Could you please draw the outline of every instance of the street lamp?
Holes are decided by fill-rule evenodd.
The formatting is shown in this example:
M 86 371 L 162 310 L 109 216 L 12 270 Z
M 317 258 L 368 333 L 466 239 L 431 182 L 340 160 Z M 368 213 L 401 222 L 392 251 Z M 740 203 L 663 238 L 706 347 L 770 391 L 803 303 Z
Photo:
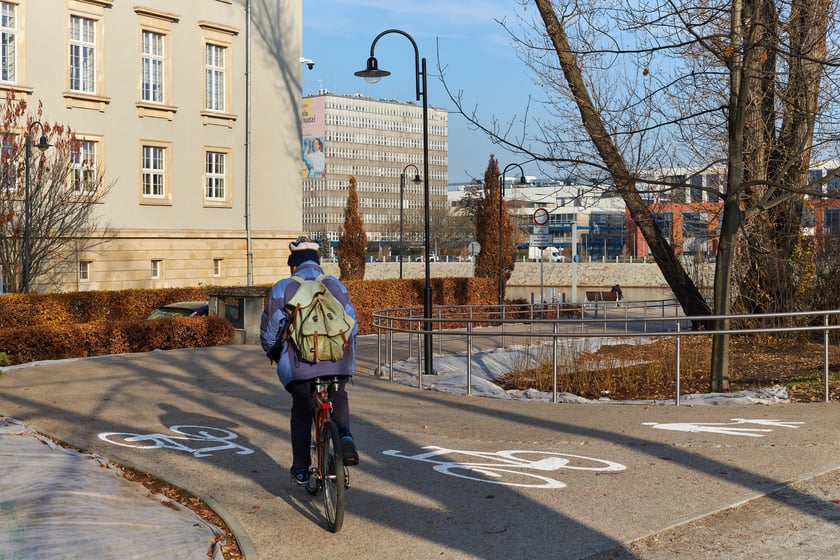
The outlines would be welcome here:
M 424 193 L 425 263 L 424 314 L 424 346 L 425 374 L 432 375 L 432 345 L 431 328 L 432 306 L 432 291 L 430 279 L 430 206 L 429 171 L 428 109 L 426 59 L 420 59 L 418 47 L 414 39 L 407 32 L 397 29 L 388 29 L 377 35 L 371 43 L 370 54 L 364 70 L 357 71 L 353 74 L 363 78 L 370 83 L 376 83 L 383 77 L 390 75 L 389 71 L 379 69 L 377 60 L 374 54 L 376 44 L 383 36 L 394 33 L 404 36 L 410 41 L 414 49 L 415 69 L 416 99 L 422 99 L 423 127 L 423 171 Z
M 504 288 L 503 265 L 503 204 L 505 188 L 505 176 L 509 168 L 515 167 L 519 168 L 521 174 L 519 183 L 523 185 L 527 184 L 526 178 L 523 170 L 520 164 L 513 163 L 506 166 L 501 174 L 499 186 L 500 190 L 499 211 L 499 221 L 498 225 L 499 231 L 499 252 L 498 259 L 499 267 L 498 290 L 498 301 L 500 308 L 503 306 Z
M 38 121 L 34 121 L 29 125 L 25 138 L 25 189 L 24 212 L 24 234 L 23 277 L 23 293 L 29 293 L 30 283 L 30 267 L 31 263 L 30 246 L 31 229 L 30 202 L 30 164 L 32 139 L 31 135 L 33 127 L 37 124 L 41 129 L 41 136 L 36 146 L 42 153 L 47 150 L 50 146 L 45 135 L 45 130 L 43 125 Z
M 413 182 L 418 185 L 421 181 L 419 171 L 416 166 L 412 164 L 408 164 L 403 170 L 400 176 L 400 219 L 399 217 L 400 228 L 399 241 L 400 239 L 399 268 L 399 278 L 403 279 L 403 261 L 404 253 L 403 220 L 405 177 L 405 173 L 409 168 L 413 168 L 415 172 Z

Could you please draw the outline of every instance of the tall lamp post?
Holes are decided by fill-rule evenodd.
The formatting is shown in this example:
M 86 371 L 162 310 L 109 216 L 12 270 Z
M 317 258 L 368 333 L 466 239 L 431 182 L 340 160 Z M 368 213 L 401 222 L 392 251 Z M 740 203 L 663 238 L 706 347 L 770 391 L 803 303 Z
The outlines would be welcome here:
M 499 266 L 498 291 L 498 303 L 500 307 L 500 312 L 503 305 L 504 291 L 503 262 L 503 205 L 505 190 L 505 177 L 508 170 L 513 167 L 517 167 L 520 171 L 520 184 L 527 184 L 524 172 L 520 164 L 512 163 L 505 167 L 500 177 L 500 183 L 499 220 L 498 224 L 499 234 L 498 262 Z
M 399 220 L 400 226 L 399 241 L 400 239 L 399 268 L 399 278 L 403 279 L 404 238 L 404 234 L 403 230 L 404 226 L 403 215 L 404 206 L 405 174 L 409 168 L 413 168 L 415 172 L 413 182 L 418 185 L 421 181 L 419 171 L 416 166 L 412 164 L 408 164 L 403 170 L 400 176 L 400 215 Z
M 29 293 L 30 285 L 31 247 L 30 248 L 31 234 L 30 188 L 30 167 L 32 140 L 32 131 L 34 126 L 37 125 L 41 128 L 41 136 L 36 146 L 42 152 L 46 151 L 50 146 L 45 135 L 44 126 L 38 121 L 34 121 L 29 125 L 25 138 L 25 189 L 24 212 L 23 281 L 23 293 Z
M 371 43 L 370 54 L 364 70 L 356 71 L 354 75 L 364 78 L 370 83 L 376 83 L 383 77 L 390 75 L 389 71 L 380 69 L 374 53 L 377 42 L 386 35 L 394 33 L 404 36 L 410 41 L 414 49 L 415 69 L 416 99 L 422 99 L 423 127 L 423 168 L 424 196 L 425 258 L 424 318 L 424 349 L 425 371 L 427 375 L 432 374 L 432 337 L 431 332 L 432 302 L 432 291 L 430 279 L 430 209 L 429 164 L 428 112 L 426 58 L 419 57 L 419 50 L 415 41 L 407 32 L 397 29 L 388 29 L 377 35 Z

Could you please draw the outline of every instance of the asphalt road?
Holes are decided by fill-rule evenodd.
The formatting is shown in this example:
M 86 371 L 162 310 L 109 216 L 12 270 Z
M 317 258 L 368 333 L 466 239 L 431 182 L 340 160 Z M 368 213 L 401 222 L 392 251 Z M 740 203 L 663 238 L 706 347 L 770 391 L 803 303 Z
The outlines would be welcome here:
M 253 345 L 157 352 L 48 363 L 12 370 L 0 377 L 0 415 L 14 417 L 40 432 L 128 466 L 151 472 L 205 499 L 231 526 L 249 560 L 297 558 L 317 547 L 319 557 L 430 559 L 434 558 L 673 558 L 710 558 L 832 558 L 822 551 L 802 545 L 794 535 L 809 530 L 806 541 L 840 549 L 838 502 L 840 498 L 840 410 L 837 403 L 705 406 L 594 404 L 585 405 L 490 399 L 421 391 L 374 378 L 376 337 L 359 339 L 359 371 L 350 390 L 353 429 L 361 455 L 361 465 L 353 469 L 344 528 L 337 535 L 325 531 L 319 501 L 289 483 L 288 411 L 291 402 L 261 350 Z M 171 436 L 194 435 L 166 448 L 140 448 L 117 445 L 120 436 L 99 437 L 104 433 Z M 194 437 L 201 431 L 217 438 Z

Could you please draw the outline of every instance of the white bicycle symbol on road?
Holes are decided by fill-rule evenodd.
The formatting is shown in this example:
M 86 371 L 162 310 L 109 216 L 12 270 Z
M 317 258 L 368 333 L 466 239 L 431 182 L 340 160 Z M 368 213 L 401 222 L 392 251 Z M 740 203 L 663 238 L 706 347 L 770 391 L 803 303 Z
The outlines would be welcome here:
M 626 466 L 615 462 L 576 455 L 543 451 L 510 450 L 493 452 L 455 450 L 434 446 L 422 447 L 429 452 L 413 455 L 404 455 L 398 450 L 383 451 L 384 455 L 434 464 L 435 471 L 455 477 L 487 483 L 518 487 L 545 488 L 558 489 L 566 487 L 565 483 L 543 475 L 527 471 L 549 472 L 563 469 L 584 471 L 615 472 L 626 470 Z M 436 459 L 452 455 L 463 455 L 479 458 L 483 462 L 467 462 Z
M 235 450 L 236 454 L 243 455 L 251 454 L 255 451 L 232 442 L 239 437 L 235 433 L 221 428 L 187 425 L 176 425 L 168 428 L 179 436 L 174 436 L 163 434 L 140 434 L 111 432 L 101 433 L 97 436 L 102 440 L 112 444 L 139 449 L 169 449 L 191 453 L 195 458 L 207 457 L 216 451 Z M 191 447 L 182 442 L 210 442 L 218 445 Z

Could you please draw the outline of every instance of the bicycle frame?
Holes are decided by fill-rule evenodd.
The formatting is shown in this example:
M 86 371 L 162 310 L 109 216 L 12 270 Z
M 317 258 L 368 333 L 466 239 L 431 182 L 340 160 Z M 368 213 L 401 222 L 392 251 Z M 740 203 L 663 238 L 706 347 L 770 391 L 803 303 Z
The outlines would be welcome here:
M 333 407 L 329 395 L 330 389 L 337 388 L 340 381 L 338 375 L 313 379 L 313 445 L 312 445 L 314 469 L 317 486 L 311 493 L 322 492 L 325 515 L 331 532 L 338 532 L 343 522 L 344 508 L 344 494 L 349 485 L 349 471 L 343 462 L 338 427 L 332 420 Z

